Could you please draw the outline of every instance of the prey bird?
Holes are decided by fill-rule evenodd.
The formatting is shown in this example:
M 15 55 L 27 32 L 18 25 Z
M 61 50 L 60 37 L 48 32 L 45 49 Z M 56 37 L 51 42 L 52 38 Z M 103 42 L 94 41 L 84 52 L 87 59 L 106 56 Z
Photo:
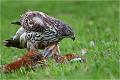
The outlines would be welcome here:
M 72 29 L 66 24 L 59 20 L 47 15 L 48 14 L 42 13 L 44 12 L 33 11 L 29 11 L 27 12 L 21 16 L 20 20 L 17 22 L 12 22 L 12 24 L 16 24 L 21 26 L 19 30 L 18 30 L 16 34 L 12 39 L 8 40 L 5 41 L 5 45 L 7 46 L 11 46 L 21 48 L 26 48 L 30 50 L 31 49 L 30 46 L 32 46 L 28 43 L 30 43 L 37 49 L 45 48 L 44 55 L 46 57 L 48 57 L 49 56 L 51 52 L 49 51 L 55 47 L 57 47 L 58 43 L 64 38 L 70 38 L 74 40 L 75 39 L 75 35 Z M 56 44 L 57 44 L 56 46 L 52 46 Z
M 33 66 L 33 60 L 30 59 L 37 59 L 33 56 L 38 56 L 38 59 L 42 60 L 45 61 L 42 59 L 46 59 L 50 56 L 52 56 L 57 62 L 59 61 L 58 59 L 60 55 L 59 45 L 58 45 L 61 40 L 65 38 L 70 38 L 74 40 L 75 39 L 75 35 L 73 31 L 70 27 L 70 26 L 61 21 L 42 12 L 36 11 L 28 11 L 24 13 L 18 21 L 11 23 L 14 24 L 19 25 L 20 27 L 16 33 L 13 37 L 9 39 L 4 41 L 5 46 L 9 47 L 13 47 L 20 48 L 20 49 L 27 48 L 28 51 L 26 55 L 22 57 L 19 60 L 9 64 L 5 65 L 4 68 L 5 71 L 10 71 L 15 70 L 19 68 L 24 65 L 25 67 L 27 63 L 28 64 L 32 64 Z M 44 49 L 43 54 L 44 55 L 38 55 L 38 49 Z M 74 57 L 75 59 L 76 57 L 76 56 Z M 37 61 L 38 63 L 39 61 L 37 60 Z M 57 55 L 57 60 L 56 58 Z M 73 57 L 71 58 L 73 59 Z M 17 67 L 16 65 L 17 63 Z

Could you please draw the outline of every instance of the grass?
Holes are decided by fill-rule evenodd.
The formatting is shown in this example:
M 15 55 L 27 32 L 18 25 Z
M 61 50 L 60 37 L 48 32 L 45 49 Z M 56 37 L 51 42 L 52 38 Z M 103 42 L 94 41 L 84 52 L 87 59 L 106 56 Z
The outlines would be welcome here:
M 1 53 L 1 64 L 4 64 L 9 63 L 13 61 L 24 54 L 26 52 L 25 48 L 24 50 L 4 47 L 2 42 L 6 39 L 7 39 L 13 36 L 19 27 L 14 25 L 11 25 L 10 22 L 15 21 L 19 19 L 19 15 L 23 13 L 28 9 L 32 10 L 36 10 L 44 12 L 50 15 L 62 20 L 66 23 L 68 23 L 74 30 L 76 35 L 76 39 L 73 43 L 73 41 L 69 39 L 65 39 L 60 43 L 61 55 L 71 52 L 81 55 L 81 50 L 84 49 L 88 49 L 88 53 L 84 55 L 88 59 L 88 63 L 77 63 L 69 64 L 71 63 L 59 65 L 61 64 L 56 64 L 53 60 L 49 59 L 49 67 L 45 69 L 37 68 L 35 72 L 31 71 L 25 71 L 24 68 L 14 73 L 11 73 L 7 74 L 1 73 L 1 79 L 11 80 L 15 79 L 19 80 L 24 79 L 22 80 L 38 79 L 40 80 L 45 79 L 45 80 L 49 79 L 54 80 L 52 79 L 61 80 L 68 80 L 73 79 L 71 80 L 78 79 L 76 80 L 83 79 L 120 79 L 120 51 L 119 44 L 120 46 L 119 37 L 119 7 L 119 2 L 117 1 L 40 1 L 36 0 L 32 1 L 20 1 L 16 0 L 12 1 L 8 0 L 3 1 L 3 0 L 0 2 L 1 4 L 1 23 L 0 29 L 1 37 L 0 46 L 1 50 L 0 55 Z M 91 41 L 95 42 L 95 46 L 91 46 Z

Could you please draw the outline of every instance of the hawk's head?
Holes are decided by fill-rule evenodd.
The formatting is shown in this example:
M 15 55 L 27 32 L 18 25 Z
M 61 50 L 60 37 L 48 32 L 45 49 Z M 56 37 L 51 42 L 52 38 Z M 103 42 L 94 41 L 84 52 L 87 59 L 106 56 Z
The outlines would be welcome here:
M 62 33 L 62 35 L 66 37 L 71 38 L 74 42 L 75 38 L 75 35 L 73 29 L 71 29 L 67 24 L 64 28 L 63 26 Z

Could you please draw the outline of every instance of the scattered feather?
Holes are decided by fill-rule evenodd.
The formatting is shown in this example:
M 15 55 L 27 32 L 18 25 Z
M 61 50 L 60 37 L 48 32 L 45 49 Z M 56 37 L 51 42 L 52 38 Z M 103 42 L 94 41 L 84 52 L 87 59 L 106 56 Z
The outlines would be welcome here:
M 81 54 L 84 55 L 88 52 L 88 49 L 84 48 L 86 49 L 83 49 L 81 50 Z
M 95 46 L 95 41 L 90 41 L 90 46 L 93 46 L 91 47 Z
M 83 60 L 80 58 L 73 58 L 75 59 L 71 59 L 70 62 L 79 61 Z

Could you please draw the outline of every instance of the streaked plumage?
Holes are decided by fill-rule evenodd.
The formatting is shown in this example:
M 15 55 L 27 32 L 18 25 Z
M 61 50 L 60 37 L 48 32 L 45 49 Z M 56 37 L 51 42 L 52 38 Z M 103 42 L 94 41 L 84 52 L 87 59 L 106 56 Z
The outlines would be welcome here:
M 44 12 L 33 11 L 29 11 L 27 12 L 21 16 L 20 20 L 18 21 L 20 22 L 13 22 L 13 24 L 17 24 L 21 25 L 21 26 L 20 30 L 19 28 L 16 34 L 13 38 L 13 41 L 17 42 L 21 45 L 19 47 L 23 48 L 27 48 L 31 47 L 27 45 L 27 42 L 31 42 L 34 46 L 34 47 L 39 48 L 41 48 L 41 46 L 45 48 L 46 47 L 51 44 L 57 43 L 61 41 L 64 38 L 70 38 L 75 39 L 74 33 L 72 29 L 66 24 L 59 20 L 47 15 L 48 14 L 42 13 Z M 8 44 L 10 43 L 8 42 L 7 42 Z
M 42 33 L 47 30 L 53 30 L 57 32 L 58 36 L 63 37 L 68 37 L 73 38 L 74 37 L 74 33 L 72 29 L 66 24 L 59 20 L 47 15 L 48 14 L 42 13 L 44 12 L 33 11 L 29 11 L 25 13 L 25 15 L 24 13 L 20 19 L 20 23 L 25 30 L 28 31 L 41 32 Z
M 28 50 L 27 56 L 28 55 L 30 55 L 34 53 L 39 53 L 38 50 L 39 49 L 44 49 L 43 54 L 43 56 L 40 60 L 44 57 L 46 60 L 50 55 L 52 56 L 56 55 L 58 57 L 54 59 L 56 59 L 60 57 L 59 52 L 59 48 L 58 43 L 64 38 L 70 38 L 74 40 L 75 38 L 75 36 L 73 30 L 66 24 L 61 21 L 50 16 L 42 12 L 34 11 L 29 11 L 24 14 L 23 14 L 18 22 L 12 22 L 12 24 L 16 24 L 21 26 L 16 33 L 13 38 L 9 39 L 5 41 L 5 46 L 21 48 L 27 48 Z M 29 61 L 24 58 L 24 56 L 20 58 L 22 59 L 20 60 L 18 60 L 10 64 L 4 66 L 4 67 L 7 71 L 9 68 L 10 72 L 11 70 L 15 70 L 22 66 L 21 63 L 28 64 L 29 62 Z M 26 58 L 28 59 L 32 57 L 32 56 L 28 57 Z M 20 65 L 18 66 L 20 67 L 16 67 L 16 64 Z M 65 59 L 61 57 L 62 61 L 63 60 Z M 34 50 L 36 52 L 30 52 Z M 33 58 L 36 59 L 36 57 Z M 34 64 L 33 62 L 32 64 Z M 30 62 L 31 63 L 31 60 Z M 36 61 L 35 62 L 36 64 Z

